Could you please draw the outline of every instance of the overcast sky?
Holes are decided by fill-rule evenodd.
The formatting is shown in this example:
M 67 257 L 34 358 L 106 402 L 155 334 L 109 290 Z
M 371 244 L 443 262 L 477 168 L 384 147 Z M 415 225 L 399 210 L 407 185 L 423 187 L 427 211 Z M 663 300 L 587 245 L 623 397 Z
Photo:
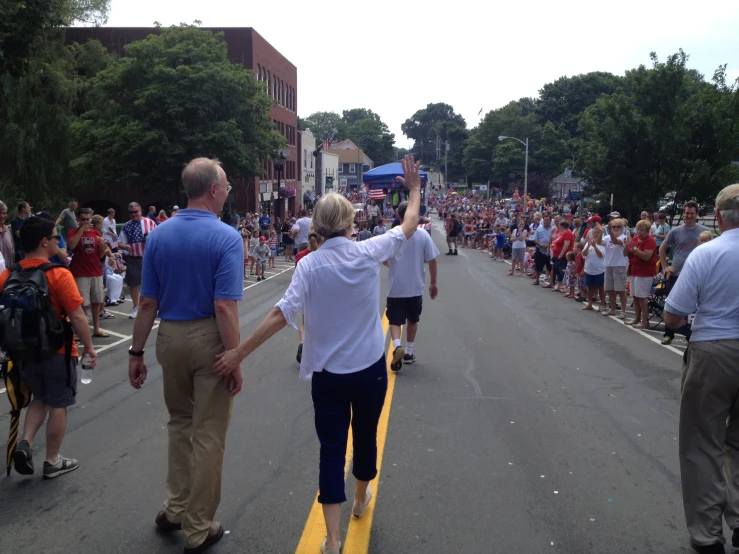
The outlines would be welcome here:
M 378 0 L 366 2 L 284 0 L 280 2 L 219 0 L 113 0 L 108 26 L 151 26 L 155 20 L 165 25 L 201 20 L 204 26 L 252 26 L 298 68 L 298 114 L 304 117 L 316 111 L 337 111 L 352 108 L 368 108 L 376 111 L 389 126 L 399 147 L 411 144 L 401 131 L 401 123 L 428 103 L 446 102 L 463 115 L 470 129 L 479 121 L 478 111 L 495 109 L 523 96 L 536 96 L 542 85 L 563 76 L 602 70 L 618 74 L 643 63 L 649 65 L 649 51 L 656 51 L 662 60 L 682 47 L 690 56 L 689 64 L 710 78 L 718 65 L 727 63 L 732 80 L 739 77 L 739 3 L 735 0 L 704 0 L 699 2 L 680 0 L 625 0 L 616 4 L 574 0 L 489 3 L 478 0 L 457 0 L 442 3 Z

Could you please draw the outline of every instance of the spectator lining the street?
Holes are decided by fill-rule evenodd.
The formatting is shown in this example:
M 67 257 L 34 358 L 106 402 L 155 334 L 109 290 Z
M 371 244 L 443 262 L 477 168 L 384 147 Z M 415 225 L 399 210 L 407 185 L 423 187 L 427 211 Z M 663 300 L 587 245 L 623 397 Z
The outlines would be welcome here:
M 615 216 L 608 224 L 607 231 L 604 241 L 606 249 L 605 264 L 605 282 L 604 289 L 610 301 L 610 311 L 603 311 L 604 315 L 616 315 L 617 305 L 616 298 L 619 298 L 621 311 L 616 317 L 623 320 L 626 316 L 626 287 L 628 259 L 624 252 L 624 247 L 628 234 L 625 220 Z M 618 214 L 618 211 L 611 214 Z M 604 303 L 603 308 L 607 308 Z
M 582 254 L 585 261 L 584 266 L 584 284 L 587 290 L 587 304 L 581 309 L 586 310 L 594 310 L 593 301 L 597 292 L 600 302 L 601 312 L 604 313 L 606 308 L 604 288 L 605 256 L 606 247 L 602 238 L 603 234 L 601 225 L 593 228 L 589 234 Z
M 623 250 L 624 255 L 628 255 L 631 278 L 630 290 L 634 300 L 634 319 L 628 323 L 636 328 L 643 329 L 649 329 L 649 321 L 648 298 L 650 294 L 654 277 L 657 273 L 657 251 L 656 240 L 650 235 L 651 223 L 647 220 L 640 220 L 635 226 L 635 238 L 627 237 Z

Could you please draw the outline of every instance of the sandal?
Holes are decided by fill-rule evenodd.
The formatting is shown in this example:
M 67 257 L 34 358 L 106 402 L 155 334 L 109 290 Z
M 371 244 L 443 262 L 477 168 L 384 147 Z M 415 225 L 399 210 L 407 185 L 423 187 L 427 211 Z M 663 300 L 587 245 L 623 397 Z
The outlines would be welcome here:
M 626 317 L 626 313 L 623 312 L 616 316 L 617 319 L 624 320 Z
M 110 336 L 109 334 L 103 331 L 99 331 L 101 332 L 92 333 L 94 334 L 91 336 L 98 338 L 109 338 Z

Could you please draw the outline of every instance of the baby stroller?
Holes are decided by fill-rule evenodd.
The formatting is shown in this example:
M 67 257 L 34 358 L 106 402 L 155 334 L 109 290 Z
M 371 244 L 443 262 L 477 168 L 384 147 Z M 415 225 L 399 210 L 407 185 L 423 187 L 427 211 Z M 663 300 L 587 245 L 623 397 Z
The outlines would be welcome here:
M 665 303 L 668 293 L 667 287 L 668 281 L 668 277 L 660 270 L 654 278 L 648 300 L 648 324 L 654 329 L 664 322 L 663 314 Z

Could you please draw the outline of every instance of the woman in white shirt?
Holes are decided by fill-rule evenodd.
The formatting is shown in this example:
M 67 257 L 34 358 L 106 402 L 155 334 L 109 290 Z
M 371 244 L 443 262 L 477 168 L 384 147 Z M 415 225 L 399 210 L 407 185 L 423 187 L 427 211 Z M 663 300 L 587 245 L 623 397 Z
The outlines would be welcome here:
M 585 285 L 587 288 L 587 304 L 581 309 L 586 310 L 593 310 L 593 300 L 596 292 L 599 294 L 601 311 L 605 311 L 606 308 L 604 286 L 605 281 L 604 277 L 605 271 L 605 254 L 606 248 L 603 238 L 603 229 L 600 224 L 596 224 L 587 237 L 583 255 L 585 259 L 584 269 L 585 277 Z
M 384 402 L 387 385 L 387 369 L 384 350 L 385 342 L 378 309 L 380 297 L 380 266 L 394 256 L 418 228 L 420 203 L 420 164 L 409 155 L 402 162 L 404 178 L 398 177 L 410 191 L 408 207 L 402 224 L 382 235 L 360 242 L 352 242 L 354 209 L 347 199 L 334 192 L 318 200 L 312 220 L 313 230 L 325 239 L 322 246 L 298 263 L 289 287 L 284 296 L 251 335 L 236 348 L 221 355 L 214 368 L 218 374 L 226 376 L 237 369 L 245 358 L 287 324 L 294 326 L 295 317 L 302 312 L 304 316 L 305 332 L 300 374 L 301 379 L 311 379 L 316 429 L 321 446 L 319 470 L 319 501 L 322 505 L 327 529 L 327 537 L 321 547 L 322 554 L 338 554 L 340 550 L 340 506 L 346 499 L 344 488 L 344 469 L 348 430 L 352 425 L 354 450 L 353 471 L 356 481 L 356 493 L 352 513 L 357 517 L 362 516 L 371 498 L 370 481 L 376 477 L 376 430 Z
M 103 223 L 102 232 L 104 241 L 109 242 L 112 248 L 116 248 L 118 238 L 115 217 L 115 210 L 111 208 L 107 212 L 108 216 L 104 219 Z

